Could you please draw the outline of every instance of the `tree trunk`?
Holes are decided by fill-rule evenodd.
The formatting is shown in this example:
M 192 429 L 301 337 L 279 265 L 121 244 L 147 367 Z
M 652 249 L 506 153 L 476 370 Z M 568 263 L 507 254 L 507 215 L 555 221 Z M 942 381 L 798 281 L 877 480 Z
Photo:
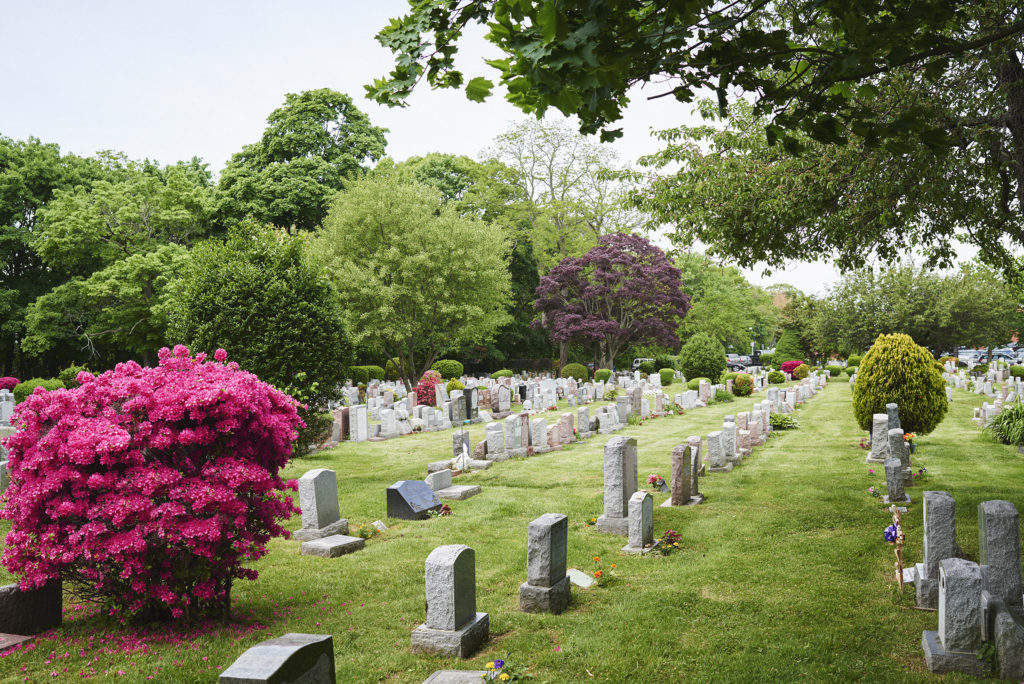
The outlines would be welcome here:
M 564 341 L 559 343 L 559 360 L 560 364 L 559 366 L 560 372 L 568 363 L 567 357 L 568 347 L 568 343 Z

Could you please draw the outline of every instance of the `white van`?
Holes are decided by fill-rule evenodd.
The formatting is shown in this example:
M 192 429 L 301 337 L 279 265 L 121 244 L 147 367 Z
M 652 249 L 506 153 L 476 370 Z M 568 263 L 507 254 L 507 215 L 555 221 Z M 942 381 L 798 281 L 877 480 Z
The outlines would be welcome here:
M 655 359 L 651 358 L 635 358 L 632 363 L 632 370 L 635 371 L 639 369 L 639 367 L 642 363 L 647 361 L 654 362 Z

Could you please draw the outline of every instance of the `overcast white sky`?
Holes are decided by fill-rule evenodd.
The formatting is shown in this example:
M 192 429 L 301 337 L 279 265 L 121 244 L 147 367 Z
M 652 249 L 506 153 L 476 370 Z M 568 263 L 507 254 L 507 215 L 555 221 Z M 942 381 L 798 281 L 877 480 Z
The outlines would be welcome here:
M 327 87 L 350 94 L 375 124 L 389 129 L 387 153 L 398 160 L 435 151 L 476 156 L 522 114 L 499 97 L 482 104 L 469 102 L 460 91 L 417 90 L 406 109 L 390 109 L 365 101 L 363 85 L 389 71 L 391 55 L 372 38 L 393 17 L 406 12 L 405 0 L 271 2 L 267 0 L 157 3 L 97 0 L 92 2 L 0 0 L 0 20 L 5 28 L 0 65 L 0 135 L 18 139 L 34 136 L 60 145 L 63 150 L 86 155 L 105 149 L 121 150 L 134 159 L 151 158 L 166 164 L 199 155 L 217 172 L 234 152 L 260 137 L 268 114 L 283 103 L 285 93 Z M 649 131 L 694 121 L 689 107 L 668 100 L 646 101 L 646 93 L 638 92 L 622 124 L 625 136 L 614 145 L 622 161 L 632 162 L 658 148 Z M 757 271 L 746 273 L 753 283 L 787 282 L 807 292 L 820 292 L 838 276 L 834 268 L 818 263 L 797 265 L 763 279 Z M 466 77 L 492 74 L 481 60 L 495 55 L 479 34 L 459 52 Z

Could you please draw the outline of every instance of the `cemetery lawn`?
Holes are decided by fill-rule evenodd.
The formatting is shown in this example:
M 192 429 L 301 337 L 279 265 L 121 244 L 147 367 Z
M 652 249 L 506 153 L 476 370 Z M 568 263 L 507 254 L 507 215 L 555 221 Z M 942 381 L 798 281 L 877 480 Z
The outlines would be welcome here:
M 37 640 L 35 649 L 0 658 L 0 682 L 79 680 L 81 670 L 99 680 L 210 682 L 251 644 L 288 632 L 333 633 L 338 682 L 422 682 L 434 669 L 482 669 L 494 657 L 523 664 L 536 682 L 807 681 L 938 682 L 925 668 L 920 642 L 922 629 L 937 630 L 937 612 L 915 611 L 912 586 L 900 593 L 892 577 L 894 555 L 881 536 L 891 517 L 867 487 L 885 488 L 881 466 L 870 476 L 851 408 L 851 388 L 838 378 L 795 413 L 801 429 L 777 433 L 734 471 L 700 478 L 705 504 L 677 509 L 659 508 L 669 494 L 655 493 L 655 536 L 673 528 L 683 536 L 678 553 L 632 558 L 619 552 L 626 540 L 584 525 L 603 509 L 603 435 L 545 455 L 495 464 L 490 470 L 456 478 L 456 484 L 481 484 L 483 494 L 452 505 L 454 516 L 418 522 L 393 521 L 360 552 L 335 559 L 299 556 L 297 541 L 274 540 L 268 556 L 256 564 L 260 579 L 234 585 L 234 627 L 209 626 L 185 635 L 113 622 L 66 599 L 65 625 Z M 913 500 L 905 520 L 907 564 L 921 560 L 921 492 L 925 489 L 947 490 L 956 498 L 958 542 L 970 558 L 977 560 L 977 503 L 1005 498 L 1024 510 L 1024 457 L 984 436 L 970 419 L 980 397 L 955 390 L 949 414 L 934 434 L 919 438 L 913 467 L 927 467 L 926 483 L 907 489 Z M 451 457 L 452 432 L 446 431 L 371 443 L 349 444 L 299 460 L 285 472 L 291 479 L 314 467 L 337 470 L 342 516 L 350 519 L 350 534 L 384 515 L 385 488 L 396 480 L 424 478 L 427 463 Z M 424 620 L 424 560 L 436 545 L 466 543 L 476 551 L 477 609 L 490 614 L 491 639 L 468 661 L 410 653 L 410 631 Z M 569 515 L 568 566 L 591 572 L 598 556 L 606 573 L 614 563 L 614 579 L 607 587 L 573 588 L 573 603 L 561 616 L 526 614 L 518 611 L 518 587 L 526 578 L 527 523 L 548 511 Z M 751 400 L 741 399 L 650 421 L 616 433 L 638 439 L 640 488 L 652 472 L 669 478 L 671 449 L 692 435 L 719 429 L 724 415 L 750 409 Z M 471 427 L 473 445 L 484 437 L 483 424 Z M 974 678 L 952 673 L 942 681 L 968 681 Z

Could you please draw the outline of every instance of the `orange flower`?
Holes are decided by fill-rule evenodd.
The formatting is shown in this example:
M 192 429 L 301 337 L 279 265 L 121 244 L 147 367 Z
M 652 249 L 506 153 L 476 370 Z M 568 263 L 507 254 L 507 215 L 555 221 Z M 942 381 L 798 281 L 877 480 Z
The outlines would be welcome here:
M 600 562 L 600 558 L 599 556 L 595 556 L 593 559 L 594 562 Z
M 600 570 L 598 570 L 594 572 L 594 577 L 599 579 L 600 578 L 603 576 L 603 572 Z
M 615 569 L 617 567 L 616 564 L 611 564 L 610 568 Z

